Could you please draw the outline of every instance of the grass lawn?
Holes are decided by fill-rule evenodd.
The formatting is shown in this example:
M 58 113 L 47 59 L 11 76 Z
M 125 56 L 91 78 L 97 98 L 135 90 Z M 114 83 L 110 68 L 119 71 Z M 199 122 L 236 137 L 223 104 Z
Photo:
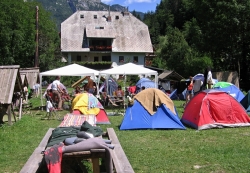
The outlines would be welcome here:
M 249 164 L 250 162 L 250 155 L 248 147 L 250 146 L 250 127 L 235 128 L 215 129 L 199 131 L 189 128 L 186 130 L 142 130 L 120 131 L 119 129 L 123 116 L 109 116 L 111 123 L 110 125 L 100 125 L 103 130 L 109 127 L 114 128 L 121 144 L 133 168 L 136 173 L 142 173 L 193 172 L 233 173 L 238 172 L 244 173 L 250 172 Z M 44 135 L 50 127 L 56 128 L 61 122 L 57 120 L 41 120 L 41 117 L 45 115 L 45 111 L 41 111 L 33 110 L 32 115 L 23 115 L 22 119 L 10 126 L 6 124 L 0 127 L 0 164 L 1 172 L 10 173 L 19 172 L 33 151 L 39 144 Z M 174 101 L 180 117 L 183 112 L 182 106 L 183 101 Z M 40 100 L 34 97 L 32 101 L 35 108 L 40 107 Z M 60 111 L 60 117 L 62 117 L 69 111 Z

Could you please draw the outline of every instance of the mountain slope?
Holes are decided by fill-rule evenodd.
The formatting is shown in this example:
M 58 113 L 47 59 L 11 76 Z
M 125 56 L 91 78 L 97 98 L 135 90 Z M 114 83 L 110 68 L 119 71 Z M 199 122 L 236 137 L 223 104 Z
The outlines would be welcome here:
M 109 5 L 103 3 L 99 0 L 35 0 L 40 3 L 41 3 L 44 8 L 52 14 L 52 17 L 56 22 L 58 30 L 60 30 L 60 26 L 63 21 L 65 20 L 76 11 L 78 10 L 93 11 L 102 11 L 109 10 L 110 7 L 110 11 L 124 11 L 127 9 L 126 8 L 118 4 L 113 5 L 109 7 Z M 36 1 L 34 0 L 27 0 L 30 1 Z

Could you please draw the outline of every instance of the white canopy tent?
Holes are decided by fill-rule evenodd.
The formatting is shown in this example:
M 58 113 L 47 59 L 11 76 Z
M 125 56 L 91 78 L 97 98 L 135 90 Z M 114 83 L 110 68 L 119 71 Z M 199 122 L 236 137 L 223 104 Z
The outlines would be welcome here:
M 43 86 L 41 85 L 42 81 L 42 76 L 93 76 L 94 79 L 96 75 L 99 75 L 99 71 L 88 68 L 77 64 L 71 64 L 69 65 L 55 69 L 40 73 L 40 86 Z M 41 103 L 43 107 L 42 96 L 41 94 L 41 96 Z
M 122 65 L 106 70 L 101 71 L 99 72 L 98 85 L 99 85 L 100 80 L 101 76 L 105 76 L 109 77 L 111 75 L 123 75 L 125 76 L 124 85 L 125 87 L 126 79 L 126 75 L 145 75 L 150 76 L 148 75 L 153 75 L 155 76 L 154 81 L 155 79 L 155 88 L 158 88 L 158 72 L 144 67 L 139 65 L 137 65 L 133 63 L 127 63 L 123 65 Z M 124 99 L 125 101 L 125 97 L 124 95 Z M 98 93 L 99 95 L 99 90 Z M 125 110 L 125 107 L 124 108 Z

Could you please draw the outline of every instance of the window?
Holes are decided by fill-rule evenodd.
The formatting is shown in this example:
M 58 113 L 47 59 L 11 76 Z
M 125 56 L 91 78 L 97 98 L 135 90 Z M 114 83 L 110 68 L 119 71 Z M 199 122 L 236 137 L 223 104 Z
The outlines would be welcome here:
M 94 19 L 97 19 L 97 15 L 94 15 Z
M 119 19 L 119 16 L 116 16 L 115 19 Z
M 104 27 L 98 26 L 96 26 L 95 29 L 104 29 Z
M 84 15 L 80 15 L 80 18 L 84 18 Z
M 98 57 L 94 57 L 94 62 L 98 62 L 99 58 Z
M 102 61 L 104 61 L 111 62 L 111 56 L 102 56 Z
M 134 56 L 133 58 L 133 62 L 136 63 L 138 63 L 138 56 Z
M 81 61 L 81 56 L 79 55 L 77 55 L 77 61 Z
M 119 62 L 122 63 L 124 62 L 124 56 L 119 56 Z

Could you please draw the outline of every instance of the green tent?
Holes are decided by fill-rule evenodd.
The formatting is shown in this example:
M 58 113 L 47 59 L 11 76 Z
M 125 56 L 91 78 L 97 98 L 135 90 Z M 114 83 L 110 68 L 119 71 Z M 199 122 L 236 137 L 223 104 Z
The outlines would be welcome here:
M 215 88 L 225 88 L 234 84 L 228 82 L 224 82 L 220 81 L 222 82 L 218 82 L 212 87 Z

